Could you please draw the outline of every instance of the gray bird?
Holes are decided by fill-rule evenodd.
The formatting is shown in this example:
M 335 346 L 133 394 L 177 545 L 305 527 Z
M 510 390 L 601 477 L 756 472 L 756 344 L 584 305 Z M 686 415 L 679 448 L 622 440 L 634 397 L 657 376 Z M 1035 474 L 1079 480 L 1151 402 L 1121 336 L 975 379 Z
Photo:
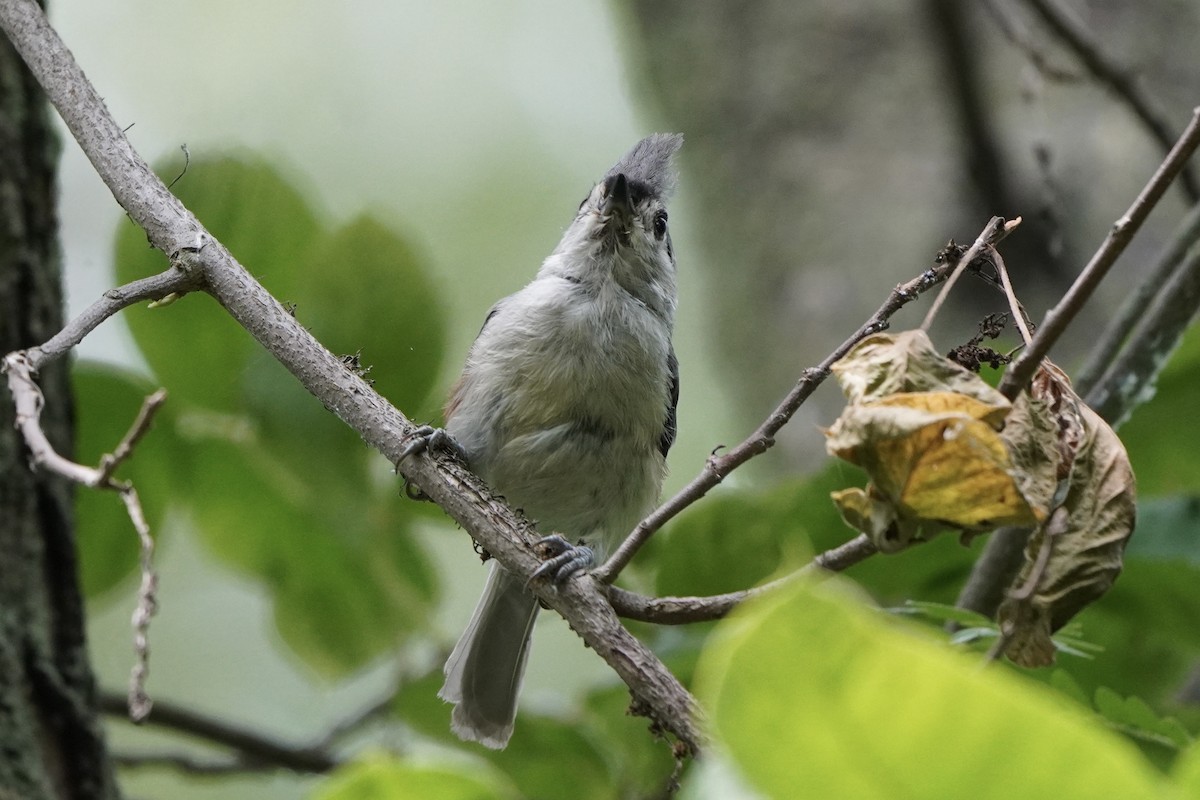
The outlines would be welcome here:
M 490 487 L 535 522 L 558 554 L 539 571 L 558 582 L 591 565 L 651 511 L 659 498 L 667 453 L 675 438 L 678 371 L 671 340 L 676 300 L 676 269 L 665 204 L 676 182 L 671 160 L 683 141 L 679 134 L 652 134 L 639 142 L 591 189 L 559 243 L 530 284 L 491 308 L 446 406 L 446 433 L 428 430 L 408 453 L 436 443 L 451 444 Z M 446 664 L 441 698 L 455 705 L 451 728 L 460 737 L 499 750 L 510 738 L 538 602 L 522 581 L 493 562 L 481 600 Z

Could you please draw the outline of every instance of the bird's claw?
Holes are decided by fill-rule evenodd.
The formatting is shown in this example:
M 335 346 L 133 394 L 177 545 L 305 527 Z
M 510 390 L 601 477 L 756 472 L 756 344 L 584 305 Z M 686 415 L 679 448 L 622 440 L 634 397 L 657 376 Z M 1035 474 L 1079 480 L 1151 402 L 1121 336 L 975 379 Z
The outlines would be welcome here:
M 398 461 L 402 462 L 412 456 L 439 449 L 456 457 L 465 464 L 467 460 L 465 451 L 461 444 L 442 428 L 438 428 L 428 425 L 422 425 L 415 430 L 409 442 L 400 453 Z
M 530 577 L 529 582 L 542 578 L 548 578 L 556 584 L 561 584 L 576 573 L 595 565 L 595 555 L 592 549 L 583 544 L 573 545 L 560 535 L 554 534 L 542 538 L 535 543 L 535 550 L 545 559 L 543 564 L 536 569 Z

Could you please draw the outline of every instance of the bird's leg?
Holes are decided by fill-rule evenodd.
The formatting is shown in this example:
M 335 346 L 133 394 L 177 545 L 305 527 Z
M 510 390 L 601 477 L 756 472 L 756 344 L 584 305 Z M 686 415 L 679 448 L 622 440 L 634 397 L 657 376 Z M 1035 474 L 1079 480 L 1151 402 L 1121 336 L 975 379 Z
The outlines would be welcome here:
M 545 577 L 549 578 L 556 584 L 561 584 L 577 572 L 595 565 L 595 554 L 591 548 L 581 543 L 574 546 L 559 534 L 552 534 L 535 542 L 535 550 L 546 560 L 531 576 L 530 581 Z

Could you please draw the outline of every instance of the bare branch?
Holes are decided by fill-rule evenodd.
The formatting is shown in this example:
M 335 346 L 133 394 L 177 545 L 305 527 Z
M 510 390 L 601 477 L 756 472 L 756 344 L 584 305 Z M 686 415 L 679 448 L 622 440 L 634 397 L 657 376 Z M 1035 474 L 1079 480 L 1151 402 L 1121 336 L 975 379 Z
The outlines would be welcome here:
M 239 755 L 236 761 L 242 764 L 262 764 L 310 773 L 326 773 L 338 766 L 340 760 L 325 747 L 291 745 L 257 731 L 165 701 L 155 702 L 153 714 L 147 719 L 145 724 L 187 734 L 237 751 Z M 101 691 L 98 699 L 99 707 L 104 713 L 124 718 L 126 713 L 126 698 L 116 693 Z
M 1025 0 L 1027 4 L 1076 55 L 1088 70 L 1115 93 L 1127 105 L 1165 151 L 1171 151 L 1175 141 L 1172 135 L 1172 126 L 1156 103 L 1140 88 L 1136 75 L 1128 71 L 1106 52 L 1093 32 L 1060 0 Z M 1200 200 L 1200 183 L 1191 169 L 1182 169 L 1181 187 L 1192 204 Z
M 1003 259 L 995 247 L 989 246 L 986 251 L 998 274 L 1004 293 L 1009 304 L 1014 323 L 1022 336 L 1022 342 L 1027 345 L 1032 339 L 1032 335 L 1030 331 L 1030 324 L 1024 308 L 1017 298 L 1012 285 L 1010 276 Z
M 1200 244 L 1192 248 L 1150 307 L 1143 310 L 1143 316 L 1130 338 L 1129 343 L 1118 359 L 1112 362 L 1104 376 L 1085 396 L 1086 402 L 1114 426 L 1119 425 L 1137 405 L 1149 399 L 1151 395 L 1149 391 L 1200 307 Z
M 33 367 L 26 352 L 20 351 L 4 356 L 2 371 L 8 374 L 8 384 L 16 406 L 16 423 L 31 454 L 34 467 L 46 469 L 88 487 L 115 491 L 120 495 L 139 538 L 141 554 L 140 563 L 142 579 L 133 619 L 136 660 L 131 675 L 129 698 L 129 715 L 137 723 L 149 712 L 150 700 L 144 688 L 149 668 L 148 631 L 150 620 L 157 608 L 157 577 L 152 564 L 153 540 L 136 491 L 131 483 L 116 480 L 113 475 L 118 466 L 132 455 L 134 447 L 150 427 L 155 413 L 166 399 L 166 391 L 160 390 L 146 398 L 132 426 L 111 454 L 104 454 L 96 468 L 87 467 L 60 456 L 51 445 L 40 425 L 40 414 L 44 402 L 42 394 L 32 376 Z
M 1172 180 L 1180 171 L 1200 142 L 1200 107 L 1193 111 L 1191 121 L 1173 148 L 1124 216 L 1116 222 L 1100 248 L 1058 304 L 1049 311 L 1031 343 L 1006 372 L 998 389 L 1012 400 L 1027 384 L 1043 358 L 1082 308 L 1161 198 Z
M 101 323 L 123 309 L 143 300 L 156 300 L 171 294 L 185 293 L 197 288 L 195 277 L 181 270 L 172 268 L 160 273 L 104 292 L 103 296 L 65 326 L 62 330 L 43 345 L 29 349 L 28 357 L 35 372 L 47 363 L 62 356 L 79 343 Z
M 1103 244 L 1057 306 L 1050 311 L 1031 344 L 1006 373 L 1000 385 L 1001 390 L 1012 399 L 1024 388 L 1046 352 L 1085 302 L 1163 194 L 1170 181 L 1200 142 L 1200 112 L 1198 108 L 1185 132 L 1126 214 L 1115 225 Z M 1012 579 L 1022 562 L 1022 553 L 1030 534 L 1029 529 L 1005 528 L 993 533 L 960 593 L 956 605 L 991 616 L 1003 598 L 1003 589 Z M 1129 381 L 1127 373 L 1110 370 L 1104 382 L 1087 394 L 1086 402 L 1112 424 L 1157 371 L 1141 371 L 1142 379 Z M 1191 315 L 1185 308 L 1194 308 L 1200 293 L 1200 259 L 1189 269 L 1179 268 L 1175 277 L 1196 287 L 1190 299 L 1163 301 L 1173 307 L 1173 323 L 1163 325 L 1179 333 Z M 1109 407 L 1105 400 L 1109 393 L 1115 393 L 1117 380 L 1134 391 L 1122 403 Z M 1157 314 L 1147 317 L 1147 327 L 1156 327 L 1166 317 Z M 1157 334 L 1148 329 L 1139 340 L 1152 341 Z M 1121 370 L 1131 369 L 1130 365 L 1122 365 Z

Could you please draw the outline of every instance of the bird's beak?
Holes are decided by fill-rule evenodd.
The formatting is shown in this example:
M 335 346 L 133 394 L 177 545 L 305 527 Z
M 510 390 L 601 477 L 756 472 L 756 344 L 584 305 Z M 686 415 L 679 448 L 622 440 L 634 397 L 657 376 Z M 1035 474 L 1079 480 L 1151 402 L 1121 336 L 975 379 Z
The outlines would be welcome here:
M 599 210 L 601 214 L 607 216 L 615 223 L 612 227 L 621 232 L 628 232 L 633 215 L 633 204 L 626 175 L 619 173 L 606 179 L 604 183 L 605 196 L 600 205 Z

